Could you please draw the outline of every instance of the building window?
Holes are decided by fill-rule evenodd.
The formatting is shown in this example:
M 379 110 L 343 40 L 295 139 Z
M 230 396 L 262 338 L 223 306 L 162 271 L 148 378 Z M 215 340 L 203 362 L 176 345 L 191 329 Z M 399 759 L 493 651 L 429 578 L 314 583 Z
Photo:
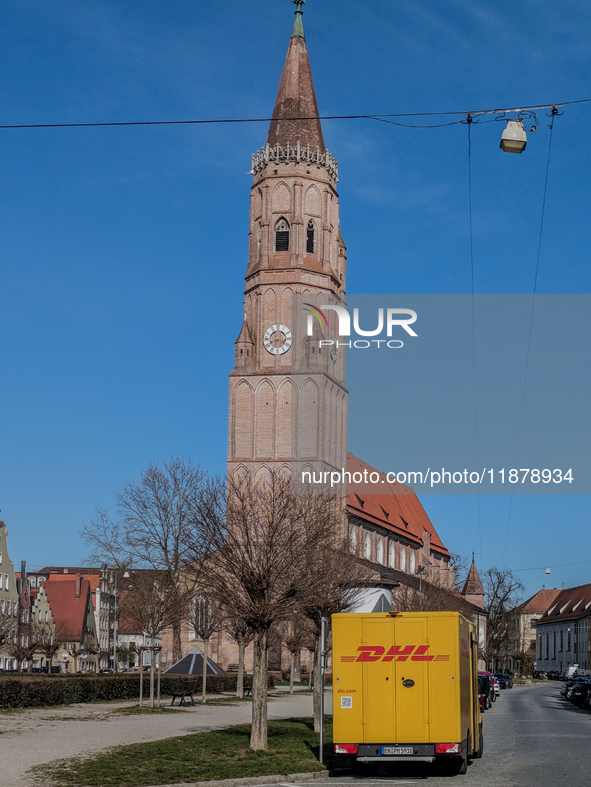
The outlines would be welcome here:
M 570 629 L 571 628 L 567 629 L 567 649 L 566 647 L 567 652 L 570 652 L 571 648 L 571 634 Z
M 369 532 L 366 532 L 364 538 L 364 555 L 365 559 L 370 560 L 371 558 L 371 537 Z
M 384 563 L 384 557 L 383 540 L 380 536 L 377 541 L 377 561 L 380 565 Z
M 400 553 L 400 570 L 404 572 L 406 571 L 406 550 L 404 546 L 401 546 Z
M 357 531 L 355 527 L 351 526 L 349 530 L 349 546 L 351 554 L 356 554 L 357 550 Z
M 410 556 L 410 561 L 409 570 L 411 574 L 415 573 L 416 562 L 416 558 L 414 550 L 412 550 Z
M 531 619 L 530 622 L 530 627 L 531 629 L 535 629 L 536 627 L 536 621 L 535 619 Z
M 312 220 L 310 220 L 307 225 L 306 246 L 306 250 L 308 254 L 315 254 L 315 228 L 314 224 Z
M 563 652 L 564 640 L 564 633 L 561 629 L 560 634 L 560 644 L 559 651 L 562 652 Z
M 553 634 L 553 658 L 556 658 L 556 631 L 554 631 Z
M 281 219 L 276 226 L 275 231 L 275 251 L 289 251 L 289 240 L 290 232 L 288 223 L 285 219 Z
M 4 588 L 5 590 L 9 590 L 9 576 L 8 574 L 4 574 Z
M 388 563 L 391 568 L 395 567 L 396 548 L 394 542 L 390 542 L 389 546 Z

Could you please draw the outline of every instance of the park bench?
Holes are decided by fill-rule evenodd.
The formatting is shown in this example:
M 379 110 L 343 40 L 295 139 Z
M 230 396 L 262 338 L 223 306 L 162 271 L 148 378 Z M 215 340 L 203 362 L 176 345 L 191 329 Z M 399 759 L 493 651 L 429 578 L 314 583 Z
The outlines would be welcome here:
M 196 705 L 194 699 L 194 695 L 197 685 L 197 680 L 186 680 L 181 690 L 172 692 L 172 697 L 171 706 L 173 706 L 176 698 L 179 698 L 179 706 L 187 706 L 186 697 L 190 699 L 192 706 Z

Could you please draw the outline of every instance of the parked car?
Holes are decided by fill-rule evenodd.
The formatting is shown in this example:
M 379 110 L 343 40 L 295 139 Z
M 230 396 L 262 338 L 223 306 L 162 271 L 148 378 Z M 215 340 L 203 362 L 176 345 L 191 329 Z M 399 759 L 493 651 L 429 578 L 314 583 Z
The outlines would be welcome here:
M 582 707 L 588 700 L 589 692 L 591 688 L 591 682 L 587 680 L 574 683 L 570 689 L 570 692 L 567 698 L 575 705 Z
M 486 702 L 485 704 L 486 708 L 492 707 L 492 703 L 496 700 L 496 696 L 494 690 L 491 673 L 482 671 L 478 671 L 478 676 L 484 678 L 486 682 Z
M 488 684 L 485 676 L 478 675 L 478 694 L 479 706 L 482 713 L 489 708 L 490 704 L 488 696 Z
M 497 698 L 500 694 L 500 687 L 499 682 L 493 674 L 492 679 L 495 696 Z
M 513 688 L 512 680 L 510 675 L 502 673 L 494 673 L 494 677 L 498 680 L 500 688 L 503 689 L 509 689 Z

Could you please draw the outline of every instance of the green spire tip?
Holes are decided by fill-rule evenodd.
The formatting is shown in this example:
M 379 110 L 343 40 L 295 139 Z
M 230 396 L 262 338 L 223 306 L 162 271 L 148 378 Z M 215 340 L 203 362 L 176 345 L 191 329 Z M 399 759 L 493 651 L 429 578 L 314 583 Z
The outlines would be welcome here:
M 295 13 L 296 17 L 292 31 L 292 37 L 300 37 L 305 38 L 305 37 L 302 19 L 303 12 L 302 7 L 306 2 L 306 0 L 292 0 L 292 4 L 296 5 L 296 9 Z

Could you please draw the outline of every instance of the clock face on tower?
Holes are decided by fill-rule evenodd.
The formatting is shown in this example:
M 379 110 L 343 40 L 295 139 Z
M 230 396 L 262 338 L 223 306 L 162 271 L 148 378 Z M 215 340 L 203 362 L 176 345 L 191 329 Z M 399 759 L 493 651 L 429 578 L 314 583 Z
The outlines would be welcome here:
M 281 355 L 285 353 L 290 349 L 292 342 L 292 335 L 290 330 L 285 325 L 279 324 L 273 324 L 264 332 L 263 343 L 265 348 L 270 354 L 277 355 Z

